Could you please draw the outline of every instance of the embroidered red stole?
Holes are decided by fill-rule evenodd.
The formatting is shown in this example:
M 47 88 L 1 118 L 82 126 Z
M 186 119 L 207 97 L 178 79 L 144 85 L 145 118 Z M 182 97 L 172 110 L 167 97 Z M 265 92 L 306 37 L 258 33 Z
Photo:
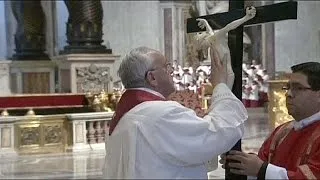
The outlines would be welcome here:
M 110 122 L 109 132 L 109 136 L 111 135 L 114 129 L 124 114 L 131 110 L 133 108 L 137 105 L 143 102 L 150 101 L 164 101 L 165 99 L 149 92 L 141 90 L 126 90 L 122 95 L 117 105 L 117 107 L 112 119 Z
M 320 139 L 320 121 L 316 121 L 304 128 L 296 131 L 293 128 L 293 122 L 289 122 L 283 125 L 276 129 L 273 133 L 265 142 L 262 146 L 259 151 L 259 157 L 263 160 L 275 165 L 286 169 L 289 179 L 320 179 L 320 153 L 319 149 Z

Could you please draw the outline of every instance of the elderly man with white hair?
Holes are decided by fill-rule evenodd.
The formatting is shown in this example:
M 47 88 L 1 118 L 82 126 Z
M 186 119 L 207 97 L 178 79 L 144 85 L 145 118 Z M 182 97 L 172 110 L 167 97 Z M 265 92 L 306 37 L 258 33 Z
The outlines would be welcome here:
M 212 75 L 211 82 L 214 88 L 212 95 L 211 104 L 208 114 L 202 118 L 198 117 L 193 110 L 185 107 L 174 101 L 166 101 L 166 98 L 175 91 L 172 76 L 172 66 L 160 52 L 146 47 L 139 47 L 129 52 L 123 59 L 118 72 L 126 91 L 122 95 L 110 125 L 109 134 L 106 141 L 106 158 L 104 172 L 104 178 L 111 179 L 125 179 L 129 178 L 140 179 L 144 178 L 151 179 L 157 178 L 166 179 L 188 178 L 195 179 L 207 179 L 207 170 L 205 166 L 206 162 L 219 155 L 231 149 L 236 142 L 241 138 L 244 132 L 244 121 L 248 118 L 246 110 L 241 101 L 237 99 L 226 85 L 226 81 L 227 73 L 221 62 L 217 52 L 213 47 L 211 53 L 212 61 L 211 63 L 215 69 L 211 74 Z

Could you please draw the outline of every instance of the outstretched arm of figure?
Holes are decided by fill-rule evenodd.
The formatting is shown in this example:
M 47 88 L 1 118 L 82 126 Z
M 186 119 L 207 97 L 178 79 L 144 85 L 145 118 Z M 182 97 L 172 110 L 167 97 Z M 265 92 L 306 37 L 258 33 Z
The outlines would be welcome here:
M 199 21 L 198 24 L 198 26 L 202 29 L 206 28 L 206 32 L 210 34 L 213 34 L 213 31 L 211 27 L 207 21 L 207 20 L 202 18 L 198 18 L 195 20 Z
M 246 15 L 242 18 L 234 21 L 228 24 L 223 28 L 214 33 L 216 37 L 225 37 L 226 33 L 228 33 L 230 31 L 235 29 L 244 23 L 251 19 L 255 17 L 256 13 L 256 11 L 255 7 L 251 6 L 246 8 Z

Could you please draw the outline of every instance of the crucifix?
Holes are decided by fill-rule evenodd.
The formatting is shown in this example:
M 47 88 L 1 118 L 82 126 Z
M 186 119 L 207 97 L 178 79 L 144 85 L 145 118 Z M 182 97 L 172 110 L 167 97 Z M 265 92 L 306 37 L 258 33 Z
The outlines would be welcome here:
M 264 6 L 256 7 L 256 13 L 255 17 L 245 23 L 237 28 L 233 30 L 228 33 L 228 44 L 230 51 L 231 63 L 234 74 L 235 79 L 233 85 L 232 90 L 236 97 L 241 100 L 242 96 L 242 80 L 243 46 L 243 25 L 252 25 L 270 22 L 292 19 L 297 19 L 297 2 L 293 1 L 286 2 L 269 5 Z M 246 11 L 244 8 L 244 0 L 230 1 L 229 2 L 229 12 L 215 14 L 193 18 L 189 18 L 187 21 L 187 33 L 192 33 L 204 31 L 204 29 L 201 29 L 198 25 L 198 19 L 205 19 L 209 24 L 213 30 L 220 29 L 224 27 L 228 24 L 232 22 L 245 16 Z M 225 179 L 247 179 L 247 177 L 233 174 L 228 171 L 230 170 L 227 166 L 225 175 Z M 240 139 L 232 149 L 241 151 L 241 141 Z

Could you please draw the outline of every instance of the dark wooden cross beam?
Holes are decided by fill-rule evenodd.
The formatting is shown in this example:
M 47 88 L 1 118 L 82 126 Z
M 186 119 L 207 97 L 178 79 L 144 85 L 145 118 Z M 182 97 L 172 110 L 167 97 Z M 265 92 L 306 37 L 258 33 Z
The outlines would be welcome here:
M 233 1 L 229 0 L 229 12 L 215 14 L 193 18 L 189 18 L 187 21 L 187 32 L 190 33 L 204 31 L 198 27 L 196 19 L 199 18 L 203 18 L 207 20 L 213 30 L 222 28 L 231 22 L 238 19 L 242 18 L 245 14 L 244 4 L 244 0 L 235 0 Z M 291 1 L 264 6 L 256 7 L 257 12 L 255 17 L 244 24 L 245 25 L 251 25 L 263 23 L 272 22 L 290 19 L 297 19 L 297 2 Z M 238 99 L 242 100 L 242 80 L 243 46 L 243 25 L 228 33 L 228 44 L 230 49 L 232 66 L 235 74 L 235 78 L 234 83 L 232 90 Z M 226 168 L 225 179 L 231 179 L 238 180 L 247 179 L 247 176 L 241 176 L 230 173 L 229 168 Z M 235 146 L 231 149 L 237 150 L 241 150 L 241 140 L 239 140 Z

